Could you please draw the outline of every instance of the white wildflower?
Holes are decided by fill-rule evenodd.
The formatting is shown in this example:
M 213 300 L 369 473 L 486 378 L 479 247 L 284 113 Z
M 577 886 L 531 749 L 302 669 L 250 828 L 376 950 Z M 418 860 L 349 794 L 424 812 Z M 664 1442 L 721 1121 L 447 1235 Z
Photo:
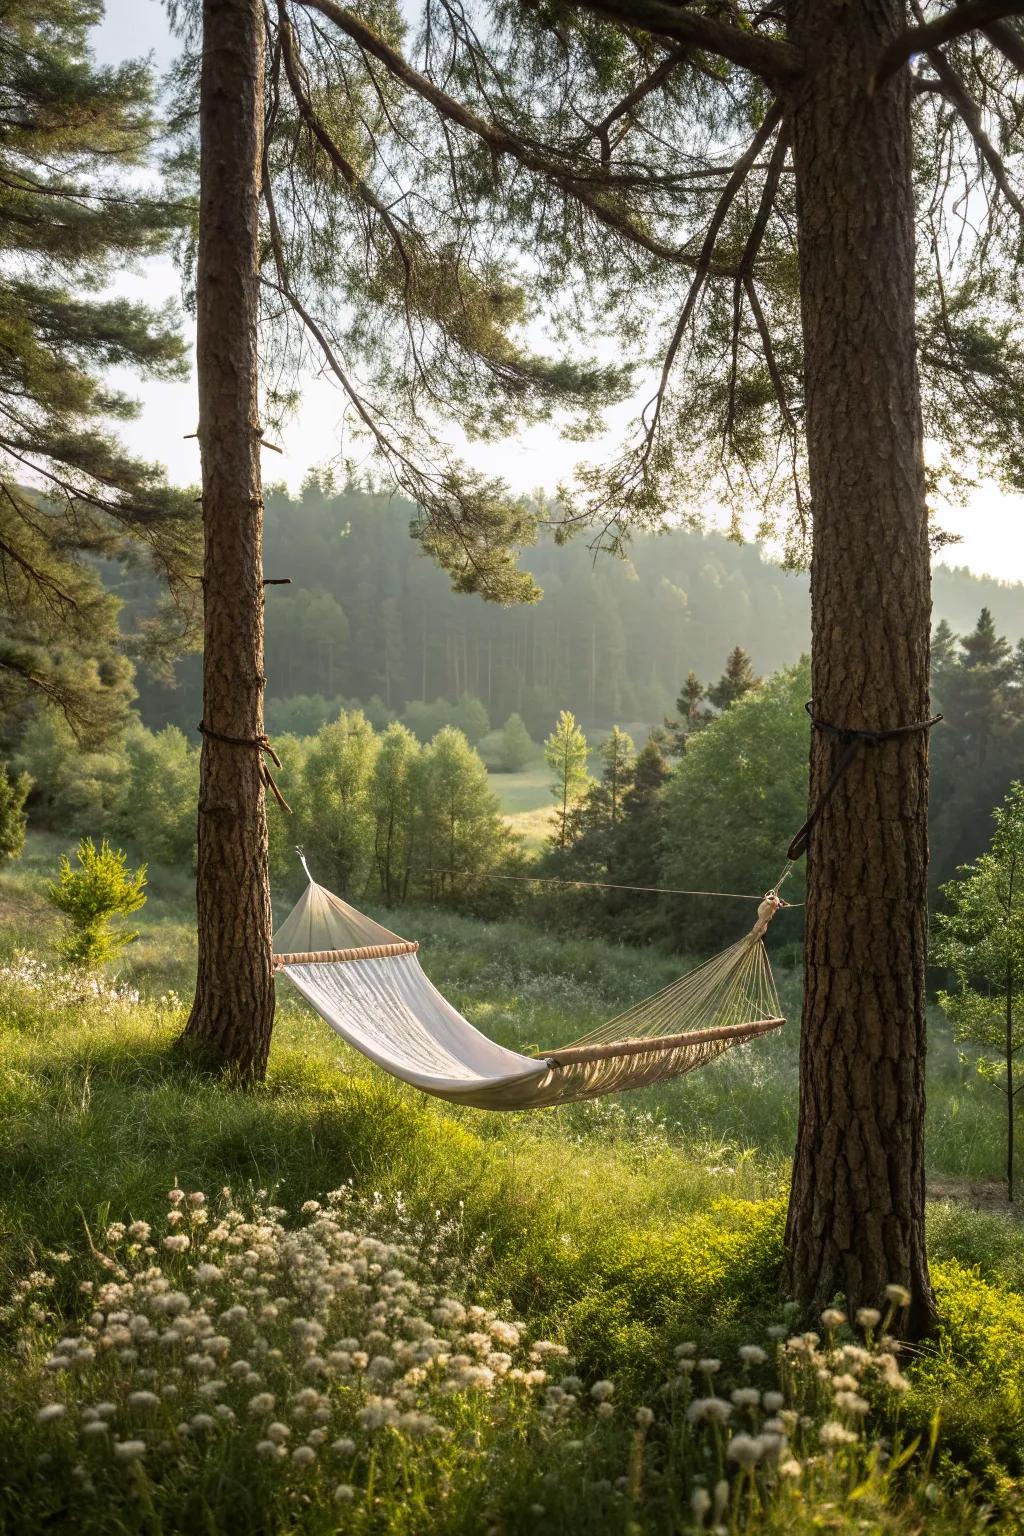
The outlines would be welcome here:
M 749 1344 L 739 1347 L 739 1358 L 744 1365 L 761 1365 L 767 1362 L 768 1357 L 767 1353 L 761 1346 L 754 1344 Z
M 730 1440 L 726 1449 L 727 1458 L 735 1462 L 742 1468 L 749 1468 L 755 1466 L 761 1459 L 765 1450 L 765 1445 L 761 1437 L 756 1437 L 745 1434 L 736 1434 Z
M 638 1426 L 642 1428 L 648 1428 L 654 1421 L 654 1414 L 650 1407 L 645 1406 L 641 1406 L 637 1408 L 635 1415 L 635 1420 Z
M 186 1251 L 190 1245 L 190 1238 L 185 1234 L 171 1234 L 164 1237 L 162 1241 L 163 1247 L 171 1252 L 177 1253 Z
M 856 1442 L 857 1436 L 836 1421 L 829 1421 L 822 1426 L 819 1433 L 820 1442 L 829 1449 Z
M 878 1309 L 871 1307 L 860 1307 L 856 1314 L 857 1325 L 866 1331 L 876 1329 L 881 1320 L 881 1314 Z
M 612 1397 L 614 1393 L 614 1384 L 611 1380 L 603 1379 L 594 1383 L 591 1389 L 590 1396 L 598 1403 L 606 1401 Z
M 704 1421 L 722 1424 L 726 1423 L 732 1412 L 732 1404 L 716 1396 L 694 1399 L 687 1408 L 687 1418 L 692 1424 Z
M 143 1457 L 146 1452 L 146 1443 L 140 1439 L 114 1442 L 113 1450 L 115 1459 L 125 1462 L 135 1461 Z
M 36 1417 L 37 1423 L 44 1424 L 54 1422 L 64 1417 L 68 1411 L 65 1403 L 54 1402 L 44 1406 L 38 1410 Z

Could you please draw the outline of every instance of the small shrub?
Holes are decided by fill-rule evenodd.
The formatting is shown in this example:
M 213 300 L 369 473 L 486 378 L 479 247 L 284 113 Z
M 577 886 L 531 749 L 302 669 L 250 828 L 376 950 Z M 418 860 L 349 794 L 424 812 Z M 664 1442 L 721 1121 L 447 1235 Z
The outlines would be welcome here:
M 126 855 L 103 840 L 98 850 L 91 839 L 83 838 L 77 847 L 77 868 L 65 854 L 61 859 L 59 879 L 48 886 L 48 900 L 68 919 L 68 930 L 58 947 L 62 956 L 73 965 L 94 969 L 112 958 L 138 937 L 137 931 L 112 927 L 113 919 L 126 917 L 141 908 L 145 901 L 146 869 L 144 865 L 131 874 L 127 868 Z

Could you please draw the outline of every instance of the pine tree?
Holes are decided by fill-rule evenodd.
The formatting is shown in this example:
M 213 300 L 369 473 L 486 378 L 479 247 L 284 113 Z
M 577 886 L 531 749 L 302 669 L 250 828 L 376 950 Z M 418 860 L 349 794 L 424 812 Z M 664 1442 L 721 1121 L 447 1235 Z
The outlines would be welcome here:
M 555 830 L 551 838 L 552 845 L 564 851 L 572 839 L 574 815 L 584 798 L 590 785 L 590 777 L 587 766 L 589 749 L 586 737 L 571 712 L 562 710 L 554 730 L 544 743 L 545 760 L 554 774 L 552 793 L 556 802 L 555 819 Z
M 988 851 L 972 865 L 961 868 L 958 878 L 942 888 L 950 909 L 936 917 L 935 960 L 953 970 L 957 989 L 940 994 L 939 1002 L 953 1023 L 957 1039 L 976 1043 L 997 1054 L 980 1058 L 979 1071 L 1003 1091 L 1006 1101 L 1006 1169 L 1009 1200 L 1014 1199 L 1014 1142 L 1016 1102 L 1024 1086 L 1015 1081 L 1016 1058 L 1024 1047 L 1024 783 L 1014 783 L 1003 805 L 995 811 L 996 829 Z
M 760 686 L 762 680 L 754 674 L 752 659 L 741 647 L 736 646 L 728 656 L 725 670 L 718 682 L 707 690 L 709 701 L 718 709 L 723 711 L 752 690 Z
M 215 1061 L 244 1077 L 264 1076 L 273 1019 L 264 714 L 263 500 L 259 451 L 265 426 L 280 426 L 295 398 L 290 379 L 308 356 L 336 383 L 355 424 L 395 485 L 417 505 L 413 531 L 423 548 L 447 570 L 456 589 L 504 602 L 537 600 L 539 589 L 517 565 L 518 549 L 537 535 L 537 511 L 498 480 L 458 462 L 430 423 L 447 410 L 475 437 L 498 435 L 514 420 L 540 420 L 558 406 L 586 417 L 625 385 L 622 369 L 532 355 L 518 340 L 527 308 L 524 283 L 494 256 L 491 241 L 471 238 L 428 193 L 392 201 L 394 175 L 407 175 L 422 132 L 385 78 L 343 66 L 305 5 L 254 0 L 171 0 L 188 45 L 180 120 L 195 131 L 191 95 L 199 72 L 198 155 L 200 206 L 195 277 L 204 531 L 204 709 L 197 872 L 198 969 L 195 999 L 186 1032 Z M 260 346 L 278 365 L 270 386 L 260 391 Z M 179 158 L 184 175 L 195 169 L 196 144 L 186 137 Z M 382 181 L 375 160 L 383 146 L 392 159 Z M 358 642 L 359 612 L 346 616 Z M 386 19 L 400 33 L 405 23 L 394 13 Z
M 942 619 L 936 627 L 931 639 L 931 669 L 933 677 L 937 683 L 944 673 L 957 662 L 959 639 L 946 620 Z
M 186 495 L 168 489 L 159 468 L 128 455 L 106 424 L 135 414 L 135 402 L 111 384 L 109 370 L 122 367 L 148 378 L 181 378 L 186 368 L 184 347 L 174 315 L 143 303 L 99 296 L 102 289 L 122 268 L 166 248 L 185 217 L 180 205 L 142 192 L 132 174 L 147 155 L 155 130 L 152 72 L 141 62 L 100 69 L 91 56 L 88 33 L 97 16 L 93 0 L 8 0 L 0 12 L 0 630 L 0 711 L 10 714 L 34 697 L 56 705 L 80 739 L 94 744 L 124 722 L 132 677 L 118 630 L 118 603 L 103 591 L 93 557 L 145 557 L 172 582 L 179 597 L 195 591 L 194 511 Z
M 664 726 L 672 753 L 678 757 L 685 751 L 687 738 L 704 727 L 714 717 L 712 711 L 704 706 L 704 700 L 708 698 L 708 690 L 692 668 L 687 674 L 684 684 L 676 700 L 677 718 L 673 720 L 665 719 Z
M 608 831 L 613 834 L 621 819 L 624 799 L 629 790 L 633 777 L 635 753 L 635 745 L 631 737 L 615 724 L 600 748 L 600 755 L 603 765 L 601 784 L 605 804 Z

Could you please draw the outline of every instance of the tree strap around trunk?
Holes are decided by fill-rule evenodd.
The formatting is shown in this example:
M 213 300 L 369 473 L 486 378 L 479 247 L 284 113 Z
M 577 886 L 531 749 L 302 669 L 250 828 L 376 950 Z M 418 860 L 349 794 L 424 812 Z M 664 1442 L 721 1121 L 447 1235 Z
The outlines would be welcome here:
M 201 721 L 196 728 L 203 736 L 229 745 L 254 749 L 269 756 L 277 768 L 281 769 L 283 765 L 266 734 L 251 738 L 243 738 L 216 731 Z M 292 814 L 291 808 L 280 791 L 266 763 L 261 760 L 260 767 L 261 777 L 265 787 L 271 791 L 281 808 L 288 814 Z
M 817 718 L 813 712 L 813 699 L 804 704 L 813 728 L 835 739 L 843 748 L 826 785 L 816 801 L 807 818 L 790 843 L 786 857 L 793 862 L 806 852 L 812 830 L 841 779 L 862 748 L 878 746 L 890 740 L 906 735 L 929 730 L 944 718 L 940 713 L 926 720 L 882 730 L 863 730 L 840 727 Z

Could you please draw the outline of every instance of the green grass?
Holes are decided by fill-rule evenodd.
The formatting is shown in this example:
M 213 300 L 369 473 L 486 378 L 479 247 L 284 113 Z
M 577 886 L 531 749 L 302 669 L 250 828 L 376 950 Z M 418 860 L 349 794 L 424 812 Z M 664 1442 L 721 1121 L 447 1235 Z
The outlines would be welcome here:
M 498 796 L 506 821 L 524 840 L 524 848 L 529 852 L 537 852 L 550 834 L 553 802 L 551 790 L 551 770 L 542 762 L 538 762 L 517 773 L 491 773 L 490 778 L 491 787 Z
M 585 1381 L 611 1374 L 624 1406 L 609 1440 L 596 1424 L 545 1419 L 543 1406 L 519 1403 L 466 1425 L 483 1460 L 436 1453 L 398 1473 L 394 1445 L 380 1463 L 387 1491 L 352 1530 L 483 1532 L 482 1500 L 497 1531 L 663 1531 L 692 1529 L 687 1503 L 695 1467 L 662 1397 L 675 1343 L 690 1337 L 726 1360 L 777 1317 L 788 1155 L 796 1123 L 796 1025 L 673 1085 L 535 1115 L 493 1115 L 439 1104 L 388 1079 L 348 1049 L 283 986 L 267 1083 L 244 1094 L 201 1073 L 172 1050 L 186 1002 L 159 1003 L 170 987 L 186 999 L 193 955 L 181 881 L 157 873 L 129 970 L 141 1003 L 50 999 L 0 978 L 0 1291 L 16 1298 L 23 1276 L 42 1266 L 55 1274 L 41 1319 L 16 1335 L 23 1350 L 6 1390 L 7 1464 L 43 1453 L 29 1406 L 46 1387 L 41 1364 L 47 1341 L 81 1322 L 80 1274 L 90 1261 L 87 1237 L 113 1220 L 158 1220 L 172 1183 L 207 1191 L 268 1189 L 289 1210 L 348 1181 L 364 1211 L 395 1214 L 433 1252 L 441 1243 L 446 1273 L 462 1294 L 566 1345 Z M 1020 1473 L 1024 1268 L 1019 1224 L 947 1197 L 929 1208 L 929 1240 L 946 1329 L 910 1371 L 914 1386 L 903 1416 L 907 1434 L 925 1434 L 937 1409 L 943 1421 L 933 1467 L 884 1486 L 859 1462 L 852 1466 L 869 1491 L 849 1501 L 850 1486 L 816 1488 L 833 1530 L 919 1531 L 925 1498 L 928 1531 L 975 1531 L 980 1484 L 1009 1531 Z M 450 913 L 404 913 L 403 928 L 421 938 L 426 968 L 455 1004 L 492 1036 L 522 1048 L 568 1040 L 679 973 L 679 959 L 590 941 L 563 941 L 516 923 L 481 924 Z M 214 1474 L 205 1462 L 188 1475 L 201 1480 L 204 1504 L 187 1507 L 172 1490 L 147 1526 L 134 1503 L 116 1505 L 109 1530 L 249 1529 L 314 1532 L 335 1528 L 336 1507 L 284 1484 L 277 1491 L 240 1462 Z M 998 1107 L 933 1018 L 929 1076 L 929 1154 L 932 1173 L 951 1183 L 998 1177 L 1001 1155 Z M 48 943 L 41 873 L 54 865 L 57 845 L 34 840 L 28 862 L 0 880 L 5 949 Z M 659 1421 L 644 1455 L 644 1498 L 601 1489 L 605 1465 L 628 1480 L 634 1449 L 629 1403 L 654 1400 Z M 802 1506 L 771 1492 L 761 1513 L 736 1506 L 733 1529 L 808 1530 L 822 1526 L 807 1487 Z M 27 1473 L 18 1482 L 21 1531 L 69 1520 Z M 263 1516 L 244 1497 L 225 1493 L 232 1478 L 267 1495 Z M 786 1013 L 798 1016 L 799 977 L 779 977 Z M 452 1492 L 440 1505 L 429 1497 L 439 1478 Z

